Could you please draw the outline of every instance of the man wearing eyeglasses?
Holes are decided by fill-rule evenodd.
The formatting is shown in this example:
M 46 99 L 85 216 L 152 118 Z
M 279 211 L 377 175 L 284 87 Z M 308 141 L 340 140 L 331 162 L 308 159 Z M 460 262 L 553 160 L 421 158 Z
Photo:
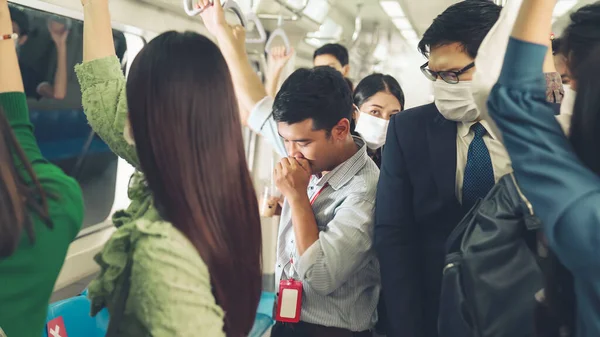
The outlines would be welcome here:
M 441 282 L 445 253 L 445 242 L 450 233 L 479 198 L 483 198 L 499 178 L 511 171 L 510 160 L 503 146 L 490 131 L 485 121 L 481 121 L 471 93 L 471 82 L 474 71 L 474 61 L 480 45 L 499 17 L 501 8 L 490 1 L 464 1 L 450 7 L 435 19 L 419 43 L 419 49 L 429 60 L 421 68 L 424 75 L 433 81 L 435 103 L 408 110 L 391 118 L 384 152 L 376 204 L 375 244 L 381 267 L 382 283 L 389 323 L 387 337 L 437 337 L 437 322 Z

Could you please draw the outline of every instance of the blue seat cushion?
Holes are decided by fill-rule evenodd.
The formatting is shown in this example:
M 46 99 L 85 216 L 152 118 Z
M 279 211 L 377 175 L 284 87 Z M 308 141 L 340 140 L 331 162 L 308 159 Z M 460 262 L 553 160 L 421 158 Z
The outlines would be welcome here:
M 48 329 L 55 329 L 56 325 L 53 323 L 48 326 L 50 322 L 59 317 L 63 320 L 66 333 L 61 333 L 60 336 L 79 337 L 103 337 L 106 335 L 109 319 L 108 312 L 105 308 L 99 314 L 94 317 L 90 317 L 91 309 L 91 303 L 87 297 L 80 295 L 54 303 L 49 306 L 46 322 L 47 326 L 42 333 L 42 337 L 54 337 L 48 335 Z
M 54 303 L 49 306 L 46 322 L 47 324 L 57 318 L 62 317 L 67 333 L 69 337 L 104 337 L 108 329 L 109 317 L 107 309 L 104 309 L 94 317 L 90 317 L 91 307 L 91 303 L 87 296 L 87 289 L 80 295 Z M 272 316 L 275 299 L 275 293 L 262 292 L 259 304 L 254 325 L 248 337 L 262 337 L 265 333 L 274 323 Z M 47 326 L 42 333 L 42 337 L 53 337 L 48 335 L 48 328 L 52 329 L 56 326 Z

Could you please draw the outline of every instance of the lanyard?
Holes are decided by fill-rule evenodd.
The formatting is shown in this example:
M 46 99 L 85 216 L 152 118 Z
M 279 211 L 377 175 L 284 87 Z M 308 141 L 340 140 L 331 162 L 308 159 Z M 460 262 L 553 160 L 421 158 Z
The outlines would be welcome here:
M 311 206 L 312 205 L 314 204 L 316 200 L 321 194 L 329 185 L 328 183 L 324 183 L 326 184 L 314 195 L 310 201 Z

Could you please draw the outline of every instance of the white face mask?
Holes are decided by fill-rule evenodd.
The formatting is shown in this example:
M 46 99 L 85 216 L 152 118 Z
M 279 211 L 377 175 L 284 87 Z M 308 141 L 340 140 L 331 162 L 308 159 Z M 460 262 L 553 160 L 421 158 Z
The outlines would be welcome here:
M 457 122 L 471 122 L 477 120 L 479 114 L 476 105 L 472 96 L 472 82 L 468 81 L 460 82 L 456 84 L 449 84 L 440 79 L 439 79 L 434 82 L 434 97 L 436 106 L 445 119 Z
M 561 103 L 560 112 L 561 115 L 565 114 L 566 115 L 572 115 L 574 107 L 576 96 L 576 92 L 572 89 L 570 85 L 563 85 L 564 89 L 564 95 L 563 99 Z
M 385 120 L 380 118 L 375 117 L 367 113 L 361 112 L 356 125 L 355 131 L 360 134 L 365 141 L 368 148 L 374 150 L 378 149 L 384 145 L 386 139 L 389 120 Z
M 564 89 L 564 96 L 560 108 L 560 114 L 557 119 L 562 128 L 564 133 L 568 135 L 569 134 L 570 126 L 576 98 L 577 93 L 568 85 L 563 85 Z

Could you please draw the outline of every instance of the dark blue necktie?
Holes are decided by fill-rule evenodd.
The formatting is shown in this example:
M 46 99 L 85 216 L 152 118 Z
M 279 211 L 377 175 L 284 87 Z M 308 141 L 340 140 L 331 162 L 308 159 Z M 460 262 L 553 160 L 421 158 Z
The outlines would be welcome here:
M 479 198 L 484 198 L 495 184 L 494 173 L 489 151 L 482 137 L 488 132 L 480 123 L 476 123 L 470 128 L 474 133 L 474 138 L 469 147 L 467 161 L 464 174 L 462 197 L 463 205 L 470 209 L 476 202 Z

